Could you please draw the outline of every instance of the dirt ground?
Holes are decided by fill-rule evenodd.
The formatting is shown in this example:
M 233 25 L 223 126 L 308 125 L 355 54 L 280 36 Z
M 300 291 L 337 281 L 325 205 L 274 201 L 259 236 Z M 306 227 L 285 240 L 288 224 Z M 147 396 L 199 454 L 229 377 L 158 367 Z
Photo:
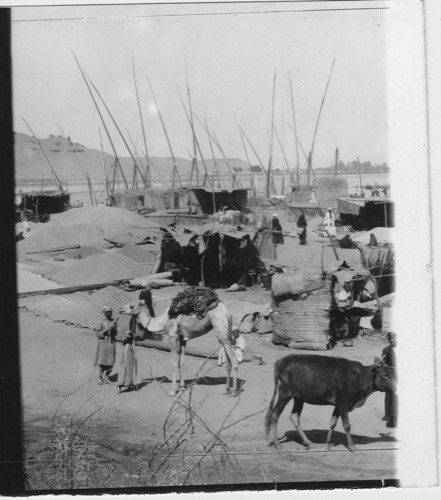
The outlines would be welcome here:
M 160 452 L 161 457 L 167 456 L 167 472 L 157 484 L 180 484 L 180 477 L 172 472 L 180 471 L 206 453 L 198 471 L 206 483 L 288 482 L 307 481 L 396 479 L 394 458 L 397 445 L 394 429 L 387 429 L 382 419 L 384 412 L 384 394 L 374 393 L 363 406 L 350 414 L 351 430 L 358 451 L 351 453 L 346 448 L 346 438 L 340 420 L 335 430 L 333 451 L 326 451 L 325 439 L 332 410 L 330 406 L 305 406 L 302 415 L 303 429 L 314 444 L 309 451 L 304 448 L 289 420 L 290 405 L 282 412 L 277 433 L 284 442 L 280 449 L 268 448 L 265 441 L 264 419 L 273 391 L 273 368 L 275 360 L 294 351 L 272 344 L 271 335 L 245 334 L 248 352 L 262 356 L 264 365 L 255 360 L 241 364 L 239 370 L 243 390 L 238 399 L 222 395 L 226 372 L 224 367 L 216 366 L 218 361 L 186 356 L 185 371 L 188 382 L 199 372 L 199 379 L 194 385 L 179 397 L 169 397 L 171 370 L 170 353 L 137 346 L 139 390 L 118 394 L 114 385 L 98 385 L 97 370 L 93 366 L 96 344 L 95 332 L 34 315 L 25 306 L 42 298 L 35 296 L 19 300 L 20 341 L 24 437 L 30 489 L 44 488 L 33 468 L 37 461 L 49 460 L 44 449 L 53 437 L 55 423 L 61 418 L 92 422 L 91 414 L 95 412 L 93 433 L 98 445 L 97 454 L 117 465 L 105 480 L 105 487 L 150 486 L 152 478 L 145 474 L 147 461 L 157 444 L 164 442 L 164 427 L 170 432 L 186 425 L 185 414 L 175 410 L 177 400 L 188 401 L 189 395 L 201 421 L 196 421 L 194 435 L 185 434 L 185 442 L 174 455 L 164 448 Z M 299 246 L 297 238 L 286 238 L 286 244 L 278 247 L 278 260 L 300 268 L 307 263 L 312 266 L 320 265 L 322 245 L 314 234 L 310 236 L 308 246 Z M 359 336 L 352 347 L 338 346 L 322 355 L 346 357 L 371 365 L 386 344 L 383 334 Z M 219 442 L 207 452 L 211 433 L 222 429 L 220 436 L 236 466 L 221 461 L 226 448 Z M 224 301 L 240 300 L 245 292 L 235 294 L 222 292 L 218 293 Z M 357 261 L 357 251 L 339 251 L 341 257 Z M 174 296 L 177 291 L 173 288 L 156 291 L 153 295 Z M 252 294 L 264 302 L 269 299 L 268 292 L 253 290 Z M 116 379 L 122 347 L 117 344 L 117 359 L 112 378 Z M 326 247 L 324 261 L 331 262 L 334 258 L 332 248 Z M 188 345 L 196 348 L 203 339 L 196 339 Z M 189 483 L 199 481 L 192 475 Z

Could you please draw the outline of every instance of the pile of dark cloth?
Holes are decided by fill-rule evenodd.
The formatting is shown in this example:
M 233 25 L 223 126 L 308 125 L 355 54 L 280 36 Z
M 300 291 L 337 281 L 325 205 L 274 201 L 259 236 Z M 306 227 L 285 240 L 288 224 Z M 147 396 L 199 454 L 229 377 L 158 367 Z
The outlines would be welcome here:
M 211 288 L 205 287 L 186 287 L 183 292 L 180 293 L 173 299 L 170 307 L 168 313 L 169 318 L 173 319 L 182 314 L 185 315 L 195 314 L 200 319 L 205 316 L 208 311 L 215 308 L 219 304 L 219 299 L 216 293 Z

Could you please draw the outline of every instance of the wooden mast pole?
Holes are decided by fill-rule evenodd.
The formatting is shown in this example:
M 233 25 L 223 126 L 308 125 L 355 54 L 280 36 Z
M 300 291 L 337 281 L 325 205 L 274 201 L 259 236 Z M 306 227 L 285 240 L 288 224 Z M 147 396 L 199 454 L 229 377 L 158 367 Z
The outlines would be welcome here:
M 293 130 L 295 138 L 296 154 L 296 183 L 299 187 L 300 183 L 300 170 L 299 151 L 299 147 L 297 130 L 296 119 L 294 100 L 293 93 L 291 74 L 289 74 L 290 93 L 291 99 L 292 110 L 293 118 L 294 130 Z
M 289 163 L 286 156 L 285 150 L 281 141 L 278 133 L 276 128 L 274 126 L 274 131 L 277 139 L 278 141 L 279 147 L 282 153 L 290 181 L 291 181 L 292 183 L 293 179 L 292 173 L 290 169 Z M 283 178 L 283 184 L 284 182 L 284 176 Z
M 99 130 L 99 134 L 101 147 L 102 152 L 103 168 L 103 178 L 106 191 L 107 199 L 109 202 L 110 200 L 110 195 L 109 182 L 106 174 L 105 157 L 101 132 L 100 128 Z
M 276 91 L 276 69 L 274 72 L 273 83 L 272 104 L 271 121 L 270 144 L 270 149 L 268 167 L 267 171 L 266 194 L 266 198 L 270 198 L 270 193 L 272 162 L 273 147 L 274 125 L 275 89 Z
M 115 159 L 115 168 L 119 168 L 121 172 L 124 184 L 126 189 L 128 189 L 128 184 L 121 166 L 117 152 L 104 119 L 93 94 L 84 72 L 74 52 L 72 51 L 74 57 L 87 88 L 97 111 L 102 123 L 110 144 L 114 153 Z
M 29 129 L 31 133 L 36 140 L 48 164 L 50 168 L 52 173 L 57 187 L 60 191 L 64 191 L 61 181 L 55 171 L 48 157 L 45 152 L 39 139 L 38 139 L 33 131 L 30 126 L 24 118 L 23 116 L 22 119 L 26 125 Z
M 146 187 L 151 189 L 152 185 L 152 181 L 150 163 L 149 152 L 146 137 L 144 122 L 140 100 L 137 82 L 136 75 L 133 53 L 132 54 L 132 70 L 133 76 L 138 109 L 141 125 L 142 132 L 145 151 L 146 160 L 145 179 Z
M 188 102 L 188 107 L 193 140 L 193 148 L 192 169 L 191 171 L 190 184 L 192 181 L 194 171 L 196 174 L 196 185 L 199 185 L 199 171 L 197 165 L 197 150 L 195 133 L 194 128 L 194 122 L 192 104 L 190 89 L 189 84 L 188 71 L 186 59 L 184 59 L 185 65 L 185 71 L 187 92 Z
M 194 126 L 191 125 L 190 116 L 185 104 L 181 93 L 178 87 L 177 89 L 187 120 L 192 128 L 193 135 L 197 149 L 198 149 L 204 169 L 204 176 L 202 185 L 205 187 L 207 179 L 208 179 L 211 185 L 212 183 L 212 179 L 209 175 L 203 154 L 202 153 L 199 141 L 195 132 Z M 197 170 L 197 165 L 196 168 Z
M 211 134 L 209 132 L 207 120 L 205 115 L 204 113 L 204 118 L 205 124 L 200 120 L 198 119 L 203 127 L 204 127 L 207 133 L 209 145 L 212 156 L 214 167 L 214 171 L 216 172 L 218 183 L 218 187 L 221 188 L 221 182 L 220 175 L 218 170 L 213 147 Z M 212 179 L 212 185 L 214 189 L 214 179 Z
M 75 151 L 72 150 L 72 152 L 80 169 L 84 176 L 87 184 L 89 193 L 90 201 L 92 206 L 97 205 L 98 205 L 98 201 L 93 190 L 92 184 L 89 176 L 84 169 L 75 152 Z M 70 146 L 66 136 L 60 126 L 59 124 L 58 127 L 62 135 L 68 146 Z
M 322 111 L 326 97 L 333 70 L 335 63 L 335 58 L 332 63 L 327 82 L 320 106 L 318 115 L 314 132 L 311 148 L 310 152 L 308 156 L 308 169 L 307 173 L 308 177 L 308 185 L 309 185 L 311 169 L 312 169 L 312 161 L 315 144 L 316 137 Z
M 337 147 L 335 151 L 335 158 L 334 171 L 334 175 L 336 178 L 338 174 L 338 170 L 339 154 L 339 148 Z
M 161 123 L 166 139 L 169 148 L 173 163 L 172 187 L 175 187 L 175 180 L 177 176 L 179 183 L 179 187 L 182 187 L 182 182 L 177 166 L 175 157 L 172 148 L 170 141 L 165 125 L 161 112 L 158 105 L 154 91 L 149 78 L 147 76 L 147 80 L 150 88 Z
M 141 170 L 137 164 L 134 156 L 122 132 L 115 119 L 103 98 L 97 88 L 92 81 L 88 75 L 87 77 L 88 79 L 101 101 L 107 111 L 121 138 L 134 163 L 132 187 L 135 187 L 136 175 L 138 172 L 143 182 L 145 187 L 147 187 L 147 183 Z

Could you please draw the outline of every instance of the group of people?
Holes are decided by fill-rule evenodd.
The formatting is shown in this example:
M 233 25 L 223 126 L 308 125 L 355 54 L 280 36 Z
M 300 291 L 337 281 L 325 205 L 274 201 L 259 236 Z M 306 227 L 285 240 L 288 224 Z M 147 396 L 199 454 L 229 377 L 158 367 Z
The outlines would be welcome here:
M 104 318 L 95 329 L 98 341 L 94 365 L 99 367 L 99 384 L 113 384 L 110 380 L 110 375 L 115 364 L 116 360 L 116 338 L 119 332 L 118 320 L 113 318 L 113 311 L 111 307 L 107 306 L 103 308 Z M 136 383 L 137 365 L 134 340 L 134 330 L 126 331 L 125 337 L 123 340 L 123 349 L 120 364 L 120 370 L 118 374 L 117 384 L 119 392 L 124 388 L 131 390 L 137 387 Z

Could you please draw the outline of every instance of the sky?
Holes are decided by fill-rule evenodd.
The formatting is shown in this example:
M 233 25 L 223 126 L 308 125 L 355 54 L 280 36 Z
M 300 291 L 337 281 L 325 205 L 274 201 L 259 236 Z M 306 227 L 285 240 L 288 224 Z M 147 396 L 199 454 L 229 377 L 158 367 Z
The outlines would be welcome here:
M 294 166 L 296 154 L 294 137 L 291 129 L 293 118 L 289 87 L 289 74 L 292 79 L 298 136 L 305 151 L 310 151 L 320 106 L 333 61 L 335 61 L 317 132 L 313 160 L 315 167 L 330 166 L 337 146 L 343 161 L 359 160 L 377 163 L 387 162 L 387 136 L 385 42 L 387 3 L 379 2 L 295 2 L 183 4 L 63 7 L 17 7 L 12 10 L 13 105 L 15 131 L 30 134 L 21 117 L 25 117 L 39 139 L 59 132 L 58 125 L 76 142 L 100 150 L 99 128 L 104 133 L 100 119 L 73 57 L 72 51 L 101 94 L 130 145 L 129 134 L 141 152 L 144 148 L 132 72 L 132 54 L 134 58 L 150 156 L 171 156 L 147 79 L 150 78 L 175 156 L 188 158 L 192 149 L 191 131 L 178 94 L 178 87 L 186 99 L 185 61 L 187 65 L 193 110 L 200 119 L 206 116 L 209 128 L 215 133 L 226 156 L 247 159 L 235 119 L 240 123 L 263 162 L 267 163 L 270 155 L 273 78 L 276 70 L 274 123 L 290 164 Z M 103 112 L 118 154 L 129 155 L 107 115 Z M 206 158 L 211 157 L 206 131 L 196 120 L 196 132 Z M 278 139 L 273 135 L 273 164 L 281 169 L 285 167 Z M 248 144 L 247 151 L 252 163 L 258 163 Z M 104 150 L 112 152 L 108 139 L 104 136 Z M 300 149 L 300 162 L 304 164 L 304 155 Z M 215 147 L 216 157 L 222 157 L 221 152 Z

